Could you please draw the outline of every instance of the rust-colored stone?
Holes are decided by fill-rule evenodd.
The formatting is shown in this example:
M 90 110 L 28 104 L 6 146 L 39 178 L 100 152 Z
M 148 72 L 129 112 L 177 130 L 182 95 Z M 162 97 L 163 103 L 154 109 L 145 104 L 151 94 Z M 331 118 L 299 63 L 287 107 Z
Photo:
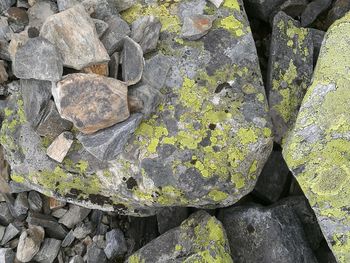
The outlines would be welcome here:
M 87 67 L 83 69 L 82 68 L 82 72 L 86 73 L 90 73 L 97 74 L 103 76 L 107 76 L 108 78 L 109 72 L 108 63 L 104 63 L 102 64 L 98 64 Z

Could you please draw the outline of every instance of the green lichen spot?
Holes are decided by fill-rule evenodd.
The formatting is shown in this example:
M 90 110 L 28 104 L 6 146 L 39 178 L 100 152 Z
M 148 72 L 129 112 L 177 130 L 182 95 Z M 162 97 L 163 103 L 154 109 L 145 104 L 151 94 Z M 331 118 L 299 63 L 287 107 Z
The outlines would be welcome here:
M 224 200 L 227 199 L 228 195 L 227 193 L 217 190 L 211 190 L 208 195 L 210 198 L 216 202 L 219 202 Z
M 19 183 L 23 183 L 25 182 L 25 178 L 23 176 L 12 173 L 11 175 L 11 179 L 16 182 Z
M 244 144 L 254 143 L 257 142 L 258 137 L 254 130 L 253 129 L 241 128 L 240 128 L 237 133 L 237 135 L 241 143 Z

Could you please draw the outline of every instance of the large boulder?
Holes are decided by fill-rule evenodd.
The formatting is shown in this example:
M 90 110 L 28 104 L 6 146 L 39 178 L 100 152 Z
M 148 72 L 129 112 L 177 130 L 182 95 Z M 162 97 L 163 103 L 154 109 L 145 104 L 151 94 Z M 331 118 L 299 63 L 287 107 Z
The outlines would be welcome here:
M 328 31 L 325 37 L 314 74 L 313 81 L 304 98 L 294 129 L 286 141 L 283 152 L 287 164 L 294 174 L 315 212 L 319 222 L 328 242 L 339 262 L 350 262 L 350 217 L 349 213 L 350 205 L 349 201 L 350 195 L 350 164 L 349 160 L 350 144 L 349 134 L 350 130 L 350 106 L 349 102 L 350 96 L 349 88 L 350 84 L 349 74 L 350 56 L 350 12 L 344 17 L 333 24 Z
M 155 208 L 167 206 L 187 206 L 213 208 L 231 205 L 253 190 L 258 176 L 272 149 L 272 134 L 267 104 L 254 43 L 241 1 L 226 0 L 218 10 L 210 3 L 204 0 L 196 0 L 157 4 L 138 4 L 122 13 L 122 18 L 130 24 L 142 15 L 152 15 L 158 18 L 162 24 L 158 48 L 154 55 L 162 54 L 166 56 L 164 68 L 171 70 L 156 71 L 167 73 L 164 85 L 154 87 L 151 80 L 146 83 L 162 92 L 163 101 L 155 111 L 138 126 L 134 133 L 125 133 L 128 139 L 121 152 L 111 160 L 99 160 L 103 154 L 97 156 L 92 148 L 110 152 L 107 143 L 113 148 L 116 140 L 101 141 L 102 147 L 98 147 L 93 140 L 84 140 L 83 146 L 76 138 L 62 165 L 46 157 L 46 145 L 27 123 L 23 115 L 20 94 L 14 96 L 9 103 L 1 135 L 8 159 L 13 169 L 13 179 L 31 186 L 41 192 L 92 208 L 107 210 L 115 209 L 128 214 L 143 215 Z M 218 16 L 208 33 L 197 41 L 188 41 L 180 38 L 183 17 L 210 14 Z

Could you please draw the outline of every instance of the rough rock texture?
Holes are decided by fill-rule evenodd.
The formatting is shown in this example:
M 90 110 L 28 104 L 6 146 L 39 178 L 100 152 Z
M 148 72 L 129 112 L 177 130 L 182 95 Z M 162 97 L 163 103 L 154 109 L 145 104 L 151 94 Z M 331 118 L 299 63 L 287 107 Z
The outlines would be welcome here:
M 123 49 L 121 55 L 122 73 L 123 81 L 129 86 L 138 83 L 141 79 L 144 67 L 144 63 L 143 52 L 141 46 L 132 39 L 126 36 L 123 40 Z
M 31 261 L 34 256 L 39 252 L 41 243 L 43 241 L 44 237 L 44 230 L 42 227 L 38 226 L 30 226 L 28 230 L 23 231 L 19 239 L 19 244 L 18 242 L 16 257 L 19 261 L 23 262 L 27 262 Z
M 313 44 L 311 32 L 307 29 L 301 28 L 298 23 L 284 13 L 280 11 L 274 18 L 273 29 L 268 69 L 267 87 L 269 94 L 269 103 L 271 111 L 271 115 L 274 126 L 275 141 L 280 143 L 285 135 L 294 124 L 302 99 L 311 80 L 313 69 Z
M 331 6 L 332 2 L 332 0 L 314 0 L 309 3 L 301 15 L 301 25 L 304 27 L 309 26 L 322 12 L 326 10 Z
M 58 111 L 63 118 L 72 122 L 77 129 L 86 134 L 90 134 L 102 129 L 109 127 L 119 122 L 126 120 L 129 116 L 129 111 L 127 105 L 127 86 L 121 82 L 113 78 L 109 78 L 94 74 L 87 74 L 78 73 L 66 75 L 57 85 L 57 87 L 53 87 L 52 91 Z
M 221 223 L 214 217 L 212 217 L 204 211 L 199 211 L 186 220 L 178 227 L 170 230 L 152 241 L 129 257 L 126 261 L 128 263 L 140 262 L 149 263 L 174 262 L 223 262 L 228 263 L 233 262 L 229 254 L 230 252 L 226 235 Z
M 91 65 L 108 61 L 109 57 L 105 49 L 99 39 L 95 28 L 94 23 L 81 5 L 77 5 L 67 10 L 51 16 L 47 19 L 41 29 L 40 34 L 43 37 L 47 39 L 57 47 L 62 56 L 64 66 L 73 68 L 78 70 Z
M 147 53 L 156 49 L 159 38 L 160 28 L 161 30 L 162 25 L 159 20 L 160 19 L 153 17 L 155 16 L 144 16 L 133 22 L 131 26 L 131 38 L 137 42 L 138 43 L 139 43 L 144 53 Z
M 234 262 L 255 263 L 257 262 L 262 263 L 290 263 L 301 262 L 316 263 L 317 261 L 307 241 L 301 224 L 299 220 L 292 209 L 286 205 L 278 205 L 273 207 L 264 208 L 257 206 L 245 207 L 241 206 L 222 209 L 219 213 L 219 219 L 223 224 L 226 231 L 230 246 L 232 258 Z
M 60 248 L 61 242 L 61 241 L 56 239 L 50 238 L 45 238 L 40 250 L 36 255 L 34 258 L 35 261 L 42 263 L 53 263 L 53 262 L 57 256 L 58 253 Z
M 235 203 L 243 196 L 252 191 L 263 166 L 272 149 L 271 125 L 254 43 L 241 1 L 225 0 L 219 9 L 213 9 L 213 15 L 219 16 L 210 31 L 198 41 L 186 41 L 179 38 L 181 29 L 183 13 L 189 10 L 197 15 L 203 13 L 206 5 L 213 7 L 212 3 L 202 0 L 165 3 L 138 4 L 122 13 L 122 18 L 130 24 L 141 16 L 152 15 L 158 18 L 162 24 L 159 49 L 154 55 L 164 54 L 169 62 L 170 69 L 160 90 L 165 98 L 153 115 L 143 121 L 129 140 L 122 153 L 108 163 L 99 161 L 86 151 L 76 139 L 64 162 L 59 166 L 46 156 L 46 146 L 27 124 L 22 112 L 21 101 L 20 94 L 12 94 L 7 107 L 12 110 L 4 121 L 0 137 L 13 171 L 12 178 L 47 194 L 92 208 L 117 211 L 121 213 L 139 215 L 148 215 L 156 212 L 156 208 L 167 206 L 189 206 L 211 208 L 225 206 Z
M 210 29 L 212 26 L 212 17 L 211 17 L 207 15 L 194 15 L 192 16 L 186 16 L 184 17 L 184 21 L 181 32 L 181 37 L 185 39 L 192 40 L 196 40 L 207 34 Z
M 67 154 L 73 143 L 73 139 L 74 137 L 72 133 L 68 132 L 64 132 L 58 136 L 50 145 L 47 150 L 47 155 L 52 159 L 60 163 L 61 163 Z
M 47 0 L 43 0 L 41 1 L 36 1 L 36 2 L 33 6 L 28 9 L 29 25 L 31 27 L 33 27 L 40 31 L 41 28 L 47 18 L 52 15 L 58 12 L 57 7 L 55 3 Z
M 350 261 L 350 217 L 348 212 L 350 208 L 349 203 L 350 185 L 349 180 L 349 160 L 348 155 L 350 147 L 349 133 L 350 129 L 349 124 L 349 101 L 350 97 L 349 88 L 350 83 L 348 69 L 350 62 L 350 12 L 333 24 L 327 32 L 323 43 L 313 78 L 313 83 L 308 89 L 304 99 L 293 131 L 286 141 L 283 153 L 287 164 L 294 174 L 315 212 L 324 234 L 338 261 L 346 263 Z
M 11 248 L 0 248 L 0 262 L 5 263 L 13 263 L 15 258 L 15 254 Z

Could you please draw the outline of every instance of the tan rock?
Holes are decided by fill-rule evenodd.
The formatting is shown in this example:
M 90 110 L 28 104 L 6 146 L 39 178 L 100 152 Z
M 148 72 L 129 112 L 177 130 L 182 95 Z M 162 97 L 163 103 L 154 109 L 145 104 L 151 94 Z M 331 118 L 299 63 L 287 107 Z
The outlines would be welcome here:
M 77 73 L 68 75 L 62 80 L 52 90 L 58 110 L 62 118 L 66 119 L 72 122 L 77 129 L 86 134 L 93 133 L 97 131 L 111 126 L 128 118 L 130 114 L 129 112 L 127 98 L 127 87 L 122 81 L 94 74 Z
M 69 132 L 63 132 L 54 140 L 48 148 L 47 150 L 47 154 L 48 156 L 56 161 L 61 163 L 67 154 L 73 142 L 73 134 Z
M 8 79 L 8 75 L 5 67 L 5 62 L 2 60 L 0 60 L 0 84 L 1 84 L 5 83 Z
M 49 197 L 49 206 L 51 210 L 55 210 L 63 207 L 67 204 L 66 203 L 65 201 L 61 201 L 56 199 L 52 197 Z
M 34 226 L 29 226 L 29 229 L 22 232 L 21 237 L 20 235 L 19 242 L 17 248 L 16 258 L 21 262 L 30 262 L 35 255 L 40 250 L 40 246 L 44 238 L 45 233 L 43 228 L 40 226 L 36 226 L 32 225 Z
M 102 63 L 104 64 L 99 64 L 90 66 L 83 69 L 82 72 L 87 73 L 92 73 L 108 77 L 109 73 L 109 70 L 108 63 Z

